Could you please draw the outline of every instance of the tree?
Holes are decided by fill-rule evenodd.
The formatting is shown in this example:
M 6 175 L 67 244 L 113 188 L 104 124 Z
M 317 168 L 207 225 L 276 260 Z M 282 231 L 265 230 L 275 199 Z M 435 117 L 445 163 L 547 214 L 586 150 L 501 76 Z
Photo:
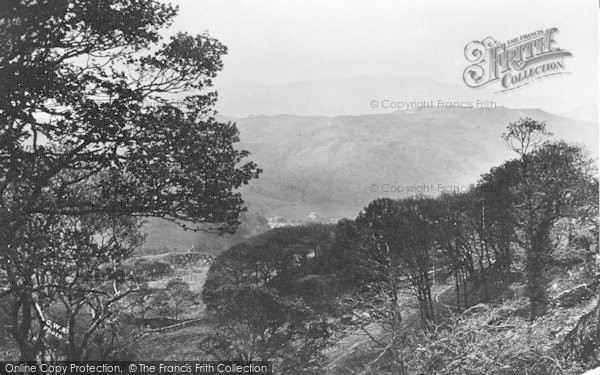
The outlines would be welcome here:
M 185 307 L 193 303 L 196 299 L 197 295 L 191 291 L 187 283 L 180 279 L 172 279 L 166 284 L 165 289 L 167 294 L 168 300 L 171 306 L 172 317 L 177 320 Z
M 356 223 L 361 236 L 360 240 L 362 251 L 359 260 L 365 286 L 373 292 L 375 297 L 383 299 L 390 331 L 395 335 L 399 332 L 399 326 L 402 320 L 400 301 L 400 294 L 405 287 L 410 273 L 404 266 L 401 256 L 402 235 L 406 232 L 402 230 L 403 218 L 397 201 L 387 198 L 374 200 L 357 218 Z
M 440 203 L 441 228 L 440 242 L 442 249 L 441 260 L 444 265 L 448 267 L 454 278 L 455 284 L 455 297 L 457 311 L 462 307 L 467 308 L 469 304 L 469 281 L 473 279 L 476 275 L 474 251 L 470 241 L 472 228 L 470 225 L 471 221 L 463 210 L 465 202 L 463 194 L 454 193 L 452 194 L 442 194 L 438 199 Z
M 508 146 L 520 156 L 522 174 L 516 185 L 515 207 L 518 214 L 517 223 L 521 230 L 517 240 L 526 253 L 527 288 L 531 307 L 530 316 L 532 320 L 543 311 L 547 303 L 545 272 L 549 265 L 552 243 L 550 235 L 553 226 L 559 218 L 572 215 L 576 211 L 587 201 L 597 183 L 592 176 L 591 162 L 579 148 L 560 142 L 551 144 L 543 141 L 545 137 L 552 134 L 546 130 L 546 123 L 527 118 L 509 124 L 507 133 L 503 134 L 503 138 Z
M 334 272 L 340 276 L 344 282 L 354 285 L 359 284 L 362 276 L 360 271 L 360 267 L 358 261 L 360 254 L 360 235 L 356 224 L 353 220 L 345 219 L 341 219 L 337 224 L 333 233 L 331 248 L 329 252 L 325 253 L 323 259 L 326 270 Z
M 544 286 L 542 269 L 546 266 L 546 257 L 541 253 L 536 253 L 532 247 L 546 246 L 550 244 L 541 244 L 540 241 L 545 241 L 546 236 L 541 232 L 536 235 L 535 220 L 535 205 L 534 201 L 535 187 L 528 182 L 528 174 L 530 170 L 530 154 L 537 149 L 544 143 L 546 136 L 551 135 L 546 129 L 546 123 L 534 120 L 527 117 L 507 125 L 507 132 L 503 133 L 502 138 L 507 146 L 519 155 L 522 174 L 518 191 L 522 193 L 522 211 L 526 212 L 526 223 L 523 228 L 525 235 L 521 245 L 525 250 L 527 255 L 528 292 L 530 296 L 531 306 L 530 314 L 532 321 L 539 312 L 539 308 L 546 304 L 546 294 Z M 533 243 L 537 237 L 538 246 Z
M 489 299 L 490 293 L 490 278 L 492 269 L 496 261 L 491 250 L 491 225 L 488 213 L 486 200 L 487 196 L 479 186 L 471 189 L 461 194 L 459 200 L 462 213 L 460 226 L 462 230 L 461 233 L 461 238 L 469 255 L 468 258 L 471 263 L 469 270 L 469 276 L 483 286 L 485 299 Z
M 546 123 L 543 121 L 538 121 L 528 117 L 520 118 L 518 121 L 509 123 L 507 127 L 507 131 L 502 134 L 502 138 L 508 148 L 519 154 L 522 159 L 527 155 L 542 145 L 548 136 L 552 136 L 552 133 L 546 129 Z
M 515 188 L 519 183 L 521 175 L 520 172 L 521 165 L 519 160 L 511 160 L 498 167 L 492 169 L 487 173 L 483 175 L 477 186 L 479 193 L 484 196 L 484 204 L 486 216 L 487 228 L 485 235 L 488 242 L 494 252 L 495 264 L 498 269 L 502 271 L 508 269 L 512 263 L 511 244 L 514 243 L 514 234 L 516 226 Z
M 357 307 L 367 307 L 369 312 L 367 320 L 376 321 L 386 334 L 385 341 L 375 337 L 363 326 L 364 333 L 381 349 L 380 353 L 368 366 L 374 365 L 381 359 L 391 355 L 392 362 L 399 363 L 401 374 L 405 373 L 404 362 L 404 345 L 406 338 L 402 320 L 400 295 L 408 289 L 412 291 L 418 300 L 421 323 L 424 328 L 428 327 L 435 314 L 431 292 L 433 282 L 432 273 L 439 243 L 439 230 L 438 215 L 440 211 L 437 203 L 434 199 L 421 197 L 398 200 L 383 198 L 372 201 L 356 219 L 356 226 L 360 236 L 361 251 L 359 255 L 362 276 L 363 290 L 358 297 Z
M 316 275 L 305 275 L 313 268 L 310 260 L 323 257 L 327 253 L 331 227 L 323 225 L 306 225 L 297 227 L 277 228 L 251 238 L 219 254 L 211 265 L 202 292 L 202 298 L 210 315 L 217 325 L 215 331 L 201 340 L 200 349 L 215 359 L 260 360 L 275 360 L 276 372 L 284 374 L 319 373 L 324 356 L 322 350 L 328 342 L 329 326 L 311 306 L 325 311 L 329 302 L 317 288 L 327 286 L 330 279 Z M 322 255 L 318 249 L 324 249 Z
M 380 199 L 373 201 L 357 219 L 357 224 L 364 234 L 362 243 L 364 247 L 363 260 L 366 270 L 372 271 L 372 282 L 381 284 L 390 294 L 392 306 L 397 309 L 399 291 L 409 282 L 419 303 L 421 318 L 424 325 L 434 316 L 431 292 L 434 255 L 437 250 L 438 240 L 438 225 L 436 216 L 437 204 L 434 199 L 421 197 L 400 200 Z
M 9 0 L 0 9 L 0 32 L 3 36 L 0 60 L 0 211 L 4 225 L 0 254 L 1 272 L 7 275 L 7 285 L 0 294 L 12 297 L 11 332 L 20 348 L 22 359 L 34 360 L 40 348 L 32 343 L 33 299 L 46 286 L 35 278 L 34 269 L 18 265 L 25 258 L 35 260 L 40 241 L 37 230 L 47 216 L 62 215 L 73 217 L 90 214 L 105 214 L 115 216 L 155 216 L 180 223 L 208 224 L 218 231 L 235 231 L 243 203 L 237 188 L 257 177 L 259 172 L 254 163 L 239 164 L 249 154 L 232 147 L 239 139 L 235 124 L 218 122 L 214 118 L 215 93 L 206 92 L 216 74 L 222 67 L 221 57 L 227 48 L 207 34 L 195 36 L 179 33 L 160 46 L 158 30 L 172 23 L 178 9 L 154 0 L 69 1 L 65 0 L 20 1 Z M 179 106 L 170 103 L 168 97 L 180 93 L 187 94 Z M 83 187 L 94 194 L 78 194 Z
M 514 242 L 516 226 L 515 190 L 521 178 L 521 166 L 519 160 L 513 160 L 491 170 L 482 176 L 478 183 L 465 192 L 450 194 L 442 194 L 438 199 L 441 211 L 439 215 L 443 256 L 443 261 L 453 275 L 455 283 L 456 301 L 457 309 L 469 307 L 469 282 L 473 285 L 482 285 L 487 298 L 491 297 L 491 283 L 507 274 L 513 260 L 512 246 Z
M 199 344 L 200 350 L 215 360 L 257 361 L 264 360 L 275 361 L 276 371 L 282 374 L 322 374 L 321 362 L 324 358 L 321 353 L 327 343 L 329 336 L 329 327 L 326 322 L 315 318 L 312 310 L 299 299 L 282 296 L 274 289 L 251 285 L 242 285 L 238 287 L 228 286 L 222 289 L 218 305 L 213 305 L 210 311 L 217 325 L 213 332 L 203 337 Z
M 545 138 L 551 134 L 546 129 L 546 123 L 527 118 L 509 124 L 503 138 L 507 145 L 520 156 L 521 177 L 516 181 L 512 202 L 516 212 L 517 242 L 526 252 L 527 291 L 530 301 L 530 319 L 534 319 L 544 311 L 548 301 L 546 288 L 547 280 L 546 271 L 549 266 L 553 248 L 550 234 L 554 225 L 560 218 L 589 217 L 597 203 L 591 202 L 589 198 L 596 195 L 598 182 L 594 175 L 593 163 L 580 148 L 561 142 L 551 143 L 545 142 Z
M 141 243 L 143 237 L 139 232 L 139 221 L 131 216 L 112 217 L 101 214 L 89 214 L 84 216 L 46 215 L 37 218 L 27 233 L 38 233 L 35 237 L 27 237 L 27 246 L 18 265 L 14 269 L 19 273 L 32 275 L 31 285 L 34 289 L 29 300 L 23 298 L 10 304 L 14 315 L 16 307 L 31 304 L 35 309 L 34 316 L 27 316 L 24 309 L 21 319 L 30 318 L 28 335 L 16 337 L 19 347 L 30 347 L 42 357 L 46 355 L 73 360 L 87 359 L 88 351 L 99 332 L 115 322 L 119 311 L 116 307 L 136 289 L 132 274 L 128 274 L 122 264 Z M 64 338 L 66 345 L 53 345 L 47 338 L 48 320 L 62 323 L 65 329 Z M 13 338 L 16 333 L 13 326 Z
M 241 285 L 274 286 L 278 291 L 289 294 L 295 289 L 298 278 L 312 271 L 319 271 L 322 267 L 318 264 L 328 253 L 332 227 L 318 223 L 294 227 L 276 228 L 251 238 L 244 242 L 235 245 L 220 254 L 211 265 L 204 284 L 202 294 L 203 301 L 209 308 L 215 303 L 219 303 L 219 290 L 227 286 L 237 287 Z
M 530 300 L 531 309 L 530 314 L 532 320 L 543 312 L 547 304 L 546 285 L 546 271 L 550 265 L 552 250 L 551 229 L 560 218 L 592 217 L 597 210 L 598 203 L 594 194 L 598 191 L 593 162 L 580 148 L 559 142 L 544 145 L 530 155 L 526 177 L 519 186 L 517 200 L 518 224 L 521 230 L 517 240 L 526 251 L 527 290 Z

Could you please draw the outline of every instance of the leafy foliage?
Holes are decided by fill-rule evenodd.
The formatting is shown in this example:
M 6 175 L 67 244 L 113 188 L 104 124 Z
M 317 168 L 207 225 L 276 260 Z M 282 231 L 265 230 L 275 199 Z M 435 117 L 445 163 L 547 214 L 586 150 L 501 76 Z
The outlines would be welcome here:
M 213 108 L 217 95 L 208 91 L 227 51 L 220 42 L 206 34 L 193 36 L 181 32 L 161 44 L 158 31 L 172 22 L 178 9 L 154 0 L 69 1 L 65 0 L 19 1 L 8 0 L 0 11 L 0 32 L 3 36 L 0 61 L 0 215 L 3 227 L 0 255 L 0 272 L 7 275 L 8 284 L 0 296 L 11 295 L 11 333 L 20 348 L 22 359 L 34 360 L 45 346 L 41 329 L 35 322 L 33 301 L 54 297 L 66 298 L 65 305 L 71 320 L 81 311 L 80 303 L 98 314 L 89 328 L 94 332 L 110 313 L 106 304 L 125 291 L 117 292 L 92 306 L 86 288 L 107 283 L 120 284 L 125 279 L 118 267 L 136 242 L 107 244 L 99 242 L 106 222 L 134 220 L 126 217 L 155 216 L 181 223 L 205 224 L 218 231 L 235 231 L 243 203 L 237 188 L 258 176 L 259 171 L 253 162 L 242 163 L 248 152 L 233 148 L 239 137 L 235 124 L 215 121 Z M 85 349 L 71 340 L 69 356 L 75 359 L 83 358 Z M 178 106 L 171 103 L 174 94 L 186 95 Z M 113 239 L 125 240 L 124 233 L 115 233 Z M 86 332 L 82 339 L 87 342 L 93 332 Z

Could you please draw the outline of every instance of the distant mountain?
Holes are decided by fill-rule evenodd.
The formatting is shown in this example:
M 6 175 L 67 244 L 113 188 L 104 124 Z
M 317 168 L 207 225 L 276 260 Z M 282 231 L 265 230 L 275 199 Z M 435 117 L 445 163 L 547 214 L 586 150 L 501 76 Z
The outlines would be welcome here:
M 390 102 L 433 101 L 436 106 L 440 102 L 472 102 L 475 107 L 478 100 L 483 101 L 489 100 L 495 102 L 497 106 L 505 106 L 513 108 L 541 108 L 551 113 L 560 114 L 572 107 L 572 101 L 556 96 L 531 96 L 527 90 L 517 90 L 501 94 L 497 93 L 491 88 L 472 89 L 463 84 L 458 76 L 456 83 L 441 82 L 425 77 L 390 77 L 385 79 L 365 76 L 359 78 L 295 82 L 291 82 L 273 85 L 256 85 L 222 86 L 217 87 L 219 97 L 217 108 L 220 113 L 232 116 L 245 117 L 251 115 L 270 115 L 289 114 L 307 116 L 321 115 L 328 116 L 373 114 L 394 112 Z M 376 108 L 371 107 L 371 100 L 375 100 L 379 103 Z
M 400 198 L 419 192 L 434 195 L 450 186 L 463 190 L 491 168 L 516 155 L 503 145 L 501 136 L 508 123 L 526 116 L 545 121 L 554 134 L 553 139 L 562 139 L 584 145 L 596 158 L 598 154 L 598 128 L 596 123 L 580 121 L 550 114 L 538 109 L 513 109 L 499 107 L 495 109 L 428 109 L 415 112 L 331 117 L 282 115 L 239 118 L 225 117 L 220 119 L 235 121 L 240 129 L 241 141 L 237 147 L 251 151 L 250 159 L 256 162 L 264 171 L 259 178 L 240 190 L 250 211 L 241 232 L 235 236 L 221 237 L 184 231 L 172 224 L 154 220 L 145 226 L 148 234 L 147 248 L 186 250 L 193 246 L 202 251 L 218 252 L 248 235 L 266 230 L 265 218 L 279 216 L 292 221 L 309 221 L 311 212 L 327 220 L 345 217 L 353 217 L 372 200 L 382 196 Z
M 564 116 L 578 120 L 595 122 L 599 122 L 599 107 L 598 103 L 589 103 L 587 104 L 580 105 L 573 109 L 569 111 L 564 113 Z
M 578 121 L 550 114 L 538 109 L 512 109 L 500 107 L 495 109 L 435 109 L 404 113 L 327 117 L 306 117 L 286 115 L 272 116 L 255 116 L 236 120 L 241 133 L 240 147 L 252 151 L 251 157 L 264 171 L 260 178 L 243 189 L 243 195 L 251 211 L 259 212 L 264 216 L 280 215 L 295 220 L 303 219 L 312 211 L 328 218 L 347 216 L 353 217 L 370 201 L 381 196 L 400 198 L 419 192 L 435 195 L 449 186 L 465 189 L 483 173 L 515 155 L 502 142 L 501 135 L 508 123 L 526 116 L 546 121 L 555 138 L 582 144 L 594 155 L 598 154 L 598 129 L 595 123 Z

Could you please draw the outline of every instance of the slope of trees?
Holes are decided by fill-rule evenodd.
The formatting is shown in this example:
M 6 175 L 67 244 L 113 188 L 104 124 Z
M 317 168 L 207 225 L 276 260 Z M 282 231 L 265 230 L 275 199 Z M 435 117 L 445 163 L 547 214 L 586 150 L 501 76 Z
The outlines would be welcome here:
M 560 371 L 557 357 L 539 358 L 551 352 L 547 347 L 535 348 L 535 340 L 503 350 L 503 345 L 516 340 L 543 316 L 550 305 L 548 280 L 566 263 L 582 265 L 589 288 L 597 288 L 600 278 L 597 270 L 598 244 L 598 181 L 592 161 L 581 148 L 561 142 L 548 142 L 544 124 L 528 118 L 510 124 L 504 139 L 520 156 L 490 170 L 469 191 L 441 195 L 435 198 L 419 196 L 396 200 L 384 198 L 371 202 L 355 220 L 342 220 L 335 227 L 313 228 L 281 228 L 234 247 L 220 255 L 212 265 L 202 297 L 210 310 L 223 317 L 222 309 L 235 304 L 236 299 L 227 297 L 250 286 L 272 291 L 270 297 L 283 301 L 292 297 L 299 303 L 310 301 L 312 307 L 318 306 L 314 301 L 286 286 L 300 283 L 308 277 L 321 280 L 331 276 L 335 282 L 314 284 L 325 301 L 349 294 L 355 306 L 367 311 L 362 322 L 379 324 L 386 332 L 385 343 L 365 332 L 383 350 L 371 364 L 384 359 L 401 375 L 412 369 L 427 373 L 443 369 L 480 373 L 528 368 L 533 373 Z M 529 308 L 527 319 L 498 317 L 500 327 L 481 327 L 482 315 L 454 316 L 455 322 L 447 322 L 448 311 L 435 301 L 432 290 L 437 279 L 453 281 L 454 313 L 459 313 L 481 302 L 492 302 L 514 283 L 523 279 Z M 406 309 L 400 296 L 408 292 L 414 295 L 424 334 L 407 337 L 403 313 Z M 418 355 L 406 356 L 408 346 L 421 348 Z M 322 315 L 309 314 L 306 321 L 316 322 Z M 327 315 L 339 313 L 336 309 L 318 311 Z M 476 351 L 483 357 L 471 358 L 467 352 Z M 514 328 L 513 335 L 503 333 Z M 234 330 L 227 337 L 235 337 Z

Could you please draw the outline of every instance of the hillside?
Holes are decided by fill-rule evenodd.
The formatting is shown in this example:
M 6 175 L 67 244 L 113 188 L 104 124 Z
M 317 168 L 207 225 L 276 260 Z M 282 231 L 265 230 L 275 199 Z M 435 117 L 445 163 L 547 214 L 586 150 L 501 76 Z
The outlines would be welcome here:
M 410 195 L 410 190 L 436 195 L 447 186 L 465 188 L 490 168 L 515 155 L 503 145 L 500 137 L 507 124 L 525 116 L 547 121 L 549 129 L 555 134 L 553 138 L 587 145 L 593 154 L 597 155 L 598 128 L 595 123 L 578 121 L 550 114 L 537 109 L 513 109 L 499 107 L 495 109 L 432 109 L 406 113 L 332 117 L 262 116 L 235 119 L 241 132 L 241 148 L 251 150 L 251 157 L 264 171 L 260 178 L 242 191 L 251 211 L 259 212 L 264 216 L 280 215 L 296 219 L 304 218 L 312 210 L 329 219 L 354 215 L 371 200 L 381 196 L 400 198 Z
M 508 123 L 527 116 L 546 121 L 555 138 L 586 145 L 593 155 L 598 155 L 598 129 L 596 123 L 580 121 L 550 114 L 538 109 L 513 109 L 499 107 L 495 109 L 429 109 L 414 112 L 335 117 L 282 115 L 239 118 L 222 117 L 238 123 L 241 141 L 238 147 L 251 151 L 250 159 L 256 162 L 263 171 L 259 179 L 242 188 L 242 194 L 250 213 L 268 217 L 281 216 L 289 220 L 306 221 L 309 214 L 315 212 L 326 220 L 355 216 L 369 202 L 378 197 L 402 198 L 420 191 L 434 196 L 447 187 L 463 190 L 491 167 L 515 156 L 502 142 L 500 137 Z M 167 247 L 173 250 L 186 250 L 194 246 L 208 252 L 219 252 L 236 241 L 185 231 L 173 224 L 158 220 L 151 220 L 145 228 L 148 234 L 146 249 Z

